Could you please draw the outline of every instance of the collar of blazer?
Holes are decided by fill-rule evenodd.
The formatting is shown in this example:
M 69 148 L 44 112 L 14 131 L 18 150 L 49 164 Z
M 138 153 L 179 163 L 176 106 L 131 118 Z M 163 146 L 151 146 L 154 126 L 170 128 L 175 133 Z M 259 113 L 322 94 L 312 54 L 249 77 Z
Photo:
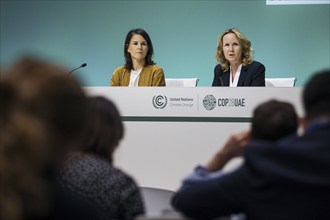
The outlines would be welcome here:
M 245 79 L 247 75 L 246 73 L 247 73 L 249 65 L 245 66 L 242 66 L 242 67 L 238 83 L 237 85 L 240 86 L 242 86 L 244 81 L 245 81 Z
M 247 73 L 249 65 L 245 66 L 242 66 L 242 67 L 239 79 L 237 86 L 243 86 L 243 82 L 244 82 L 247 75 L 246 73 Z M 222 74 L 223 78 L 223 79 L 225 86 L 229 86 L 230 82 L 229 84 L 230 78 L 230 70 L 228 70 Z M 227 81 L 228 83 L 228 84 L 226 83 Z

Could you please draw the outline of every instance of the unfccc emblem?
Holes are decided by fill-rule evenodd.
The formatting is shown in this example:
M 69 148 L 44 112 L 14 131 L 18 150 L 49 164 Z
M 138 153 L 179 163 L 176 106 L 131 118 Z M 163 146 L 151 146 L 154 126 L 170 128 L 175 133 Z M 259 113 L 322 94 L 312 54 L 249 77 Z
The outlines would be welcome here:
M 205 109 L 209 111 L 214 109 L 216 105 L 216 98 L 212 95 L 209 94 L 208 96 L 207 94 L 203 100 L 203 104 L 205 108 Z
M 153 98 L 152 102 L 154 107 L 157 109 L 162 109 L 166 107 L 167 103 L 167 97 L 163 95 L 155 95 Z

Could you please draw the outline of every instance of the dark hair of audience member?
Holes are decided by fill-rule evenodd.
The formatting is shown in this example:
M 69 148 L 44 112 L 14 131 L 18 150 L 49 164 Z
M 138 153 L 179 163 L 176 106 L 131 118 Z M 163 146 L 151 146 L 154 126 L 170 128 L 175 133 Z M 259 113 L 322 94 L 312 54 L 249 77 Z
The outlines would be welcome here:
M 275 100 L 270 100 L 256 107 L 253 113 L 252 124 L 252 128 L 251 130 L 253 138 L 274 141 L 278 140 L 286 136 L 291 135 L 296 133 L 298 128 L 298 117 L 294 108 L 293 105 L 287 102 L 282 102 Z
M 96 154 L 108 159 L 111 163 L 113 159 L 112 156 L 114 151 L 123 137 L 124 133 L 124 129 L 120 114 L 113 102 L 103 97 L 90 97 L 88 103 L 86 123 L 85 134 L 82 139 L 82 151 Z
M 22 109 L 18 101 L 17 95 L 13 87 L 6 82 L 0 79 L 0 101 L 1 105 L 0 112 L 0 122 L 1 126 L 0 139 L 0 183 L 1 187 L 0 206 L 0 219 L 20 220 L 21 219 L 32 219 L 43 216 L 47 213 L 49 208 L 48 195 L 48 188 L 41 176 L 42 171 L 47 159 L 48 152 L 46 136 L 44 127 L 38 118 L 30 114 Z
M 72 77 L 68 76 L 68 71 L 61 67 L 39 60 L 32 58 L 25 58 L 20 60 L 7 72 L 6 76 L 18 92 L 22 106 L 29 112 L 37 117 L 46 125 L 51 143 L 53 144 L 54 156 L 63 154 L 70 149 L 67 147 L 78 138 L 81 134 L 86 113 L 87 99 L 78 82 Z
M 303 94 L 303 102 L 307 120 L 312 120 L 315 118 L 326 117 L 330 117 L 330 70 L 325 70 L 319 72 L 312 76 L 305 87 Z
M 0 134 L 7 138 L 1 138 L 1 158 L 0 162 L 6 165 L 1 180 L 7 181 L 4 185 L 8 186 L 8 197 L 12 198 L 12 204 L 16 202 L 17 214 L 23 219 L 37 219 L 38 215 L 44 217 L 54 219 L 77 219 L 68 216 L 75 216 L 82 220 L 85 215 L 90 213 L 89 209 L 83 209 L 78 212 L 78 207 L 86 207 L 85 202 L 77 198 L 72 197 L 60 188 L 57 182 L 57 172 L 67 153 L 73 149 L 82 133 L 86 116 L 87 99 L 77 80 L 67 75 L 69 71 L 56 65 L 34 58 L 27 57 L 19 60 L 10 68 L 1 74 L 6 82 L 5 93 L 0 96 L 4 99 L 7 107 L 3 108 L 3 104 L 1 101 L 1 128 L 5 131 Z M 40 195 L 40 200 L 44 195 L 47 201 L 35 203 L 31 196 Z M 9 214 L 16 212 L 10 204 L 6 202 L 5 207 Z M 49 194 L 45 194 L 40 186 L 44 184 L 48 188 Z M 49 204 L 49 211 L 43 208 Z M 21 210 L 20 205 L 25 209 L 19 214 Z M 34 163 L 43 165 L 39 165 L 33 166 Z M 33 211 L 40 208 L 40 211 Z M 41 211 L 46 212 L 41 215 Z M 41 191 L 35 190 L 36 187 Z

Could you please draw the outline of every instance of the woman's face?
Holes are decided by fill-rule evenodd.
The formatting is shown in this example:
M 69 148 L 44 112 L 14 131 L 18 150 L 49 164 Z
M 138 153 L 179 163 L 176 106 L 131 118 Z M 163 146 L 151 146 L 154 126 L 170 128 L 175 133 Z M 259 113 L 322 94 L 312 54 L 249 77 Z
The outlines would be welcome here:
M 231 65 L 232 63 L 241 64 L 242 62 L 242 48 L 238 40 L 238 39 L 234 33 L 229 33 L 225 35 L 224 35 L 222 40 L 223 42 L 223 52 L 225 57 L 229 62 Z
M 145 60 L 145 58 L 148 52 L 148 45 L 146 41 L 142 36 L 138 34 L 134 34 L 131 39 L 129 44 L 127 50 L 130 54 L 132 59 L 133 61 L 133 59 L 138 61 Z

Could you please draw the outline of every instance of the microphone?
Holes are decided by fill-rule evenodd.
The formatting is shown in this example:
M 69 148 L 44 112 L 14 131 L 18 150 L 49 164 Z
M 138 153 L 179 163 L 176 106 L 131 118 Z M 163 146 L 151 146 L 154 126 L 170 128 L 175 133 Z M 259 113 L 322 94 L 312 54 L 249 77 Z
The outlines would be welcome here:
M 78 69 L 83 68 L 87 66 L 87 63 L 83 63 L 82 65 L 70 71 L 68 74 L 69 75 L 73 72 L 77 70 Z

